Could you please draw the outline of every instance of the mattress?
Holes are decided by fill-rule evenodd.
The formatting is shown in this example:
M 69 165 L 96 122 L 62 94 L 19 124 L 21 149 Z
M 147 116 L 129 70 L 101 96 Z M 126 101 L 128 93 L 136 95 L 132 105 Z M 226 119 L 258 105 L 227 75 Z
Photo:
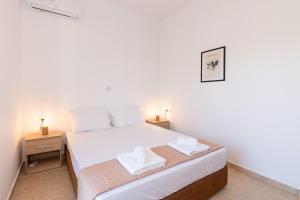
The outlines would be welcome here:
M 116 128 L 94 132 L 82 133 L 67 133 L 67 145 L 70 152 L 73 165 L 76 176 L 78 177 L 80 170 L 90 166 L 96 164 L 109 160 L 114 159 L 118 154 L 131 151 L 137 146 L 153 147 L 165 145 L 170 141 L 176 140 L 177 136 L 183 136 L 183 134 L 148 124 L 121 128 Z M 110 200 L 123 199 L 140 200 L 161 199 L 166 197 L 194 182 L 203 178 L 223 168 L 226 164 L 226 149 L 223 148 L 196 159 L 176 166 L 163 171 L 101 194 L 95 200 Z

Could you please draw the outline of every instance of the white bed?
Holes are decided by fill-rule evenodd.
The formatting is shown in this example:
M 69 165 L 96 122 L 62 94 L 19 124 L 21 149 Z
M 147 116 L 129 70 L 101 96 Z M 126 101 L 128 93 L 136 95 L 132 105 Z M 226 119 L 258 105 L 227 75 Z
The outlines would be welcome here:
M 148 124 L 133 126 L 122 128 L 115 128 L 108 130 L 84 133 L 67 133 L 67 145 L 70 152 L 73 165 L 76 176 L 78 177 L 80 170 L 95 164 L 110 160 L 115 158 L 117 154 L 131 151 L 137 146 L 153 147 L 165 145 L 170 141 L 175 140 L 177 136 L 182 136 L 182 134 Z M 226 149 L 222 148 L 197 159 L 184 163 L 163 171 L 131 183 L 109 191 L 97 196 L 96 200 L 105 200 L 124 199 L 124 195 L 127 199 L 136 200 L 146 199 L 145 200 L 161 199 L 166 197 L 188 185 L 221 169 L 226 165 Z

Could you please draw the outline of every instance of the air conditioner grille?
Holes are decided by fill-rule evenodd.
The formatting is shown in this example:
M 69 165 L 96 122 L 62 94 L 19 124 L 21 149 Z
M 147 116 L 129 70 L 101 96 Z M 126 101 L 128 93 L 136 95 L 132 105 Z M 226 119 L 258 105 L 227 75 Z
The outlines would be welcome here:
M 76 17 L 68 16 L 70 15 L 63 14 L 56 12 L 44 9 L 33 6 L 32 7 L 32 8 L 40 11 L 47 12 L 49 13 L 58 15 L 70 18 L 77 19 Z

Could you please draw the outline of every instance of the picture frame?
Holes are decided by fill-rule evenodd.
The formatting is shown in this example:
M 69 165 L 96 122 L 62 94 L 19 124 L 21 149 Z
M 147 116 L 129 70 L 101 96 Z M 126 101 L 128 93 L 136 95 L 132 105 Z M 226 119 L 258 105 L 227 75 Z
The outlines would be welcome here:
M 226 46 L 222 46 L 222 47 L 217 48 L 202 52 L 201 53 L 201 81 L 202 83 L 207 82 L 212 82 L 225 81 L 225 77 L 226 59 Z

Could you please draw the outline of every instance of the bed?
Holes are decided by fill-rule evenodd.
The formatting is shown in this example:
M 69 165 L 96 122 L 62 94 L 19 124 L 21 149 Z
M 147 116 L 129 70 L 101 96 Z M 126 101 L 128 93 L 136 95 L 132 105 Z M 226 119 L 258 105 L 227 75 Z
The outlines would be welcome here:
M 98 195 L 94 200 L 105 200 L 128 199 L 134 200 L 163 199 L 171 200 L 176 199 L 207 199 L 226 186 L 227 182 L 226 149 L 223 148 L 198 158 L 178 165 L 173 167 L 119 187 Z M 67 168 L 69 172 L 75 192 L 78 190 L 77 179 L 81 170 L 87 167 L 109 160 L 114 159 L 118 154 L 131 151 L 135 147 L 141 145 L 147 147 L 155 147 L 164 145 L 182 135 L 183 134 L 165 129 L 148 124 L 134 126 L 84 133 L 76 133 L 68 132 L 66 135 L 67 139 L 66 150 L 66 158 Z

